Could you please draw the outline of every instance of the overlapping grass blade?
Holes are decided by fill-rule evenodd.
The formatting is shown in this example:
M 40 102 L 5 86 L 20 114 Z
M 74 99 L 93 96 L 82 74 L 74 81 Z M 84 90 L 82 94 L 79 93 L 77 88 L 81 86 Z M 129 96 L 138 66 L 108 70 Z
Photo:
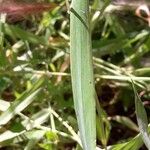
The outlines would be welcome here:
M 15 115 L 23 110 L 29 105 L 33 102 L 41 90 L 41 88 L 40 88 L 42 84 L 45 81 L 43 80 L 45 79 L 41 78 L 36 82 L 35 82 L 31 88 L 31 89 L 28 90 L 23 93 L 20 97 L 21 98 L 16 99 L 7 110 L 3 112 L 0 116 L 0 125 L 4 125 L 15 116 Z

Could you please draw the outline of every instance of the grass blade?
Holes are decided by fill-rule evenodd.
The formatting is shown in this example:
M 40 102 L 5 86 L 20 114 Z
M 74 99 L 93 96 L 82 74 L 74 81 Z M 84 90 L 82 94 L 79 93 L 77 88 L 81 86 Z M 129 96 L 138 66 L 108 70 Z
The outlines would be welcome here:
M 134 83 L 132 80 L 132 86 L 134 91 L 135 97 L 135 105 L 137 120 L 139 128 L 143 141 L 148 149 L 150 150 L 150 139 L 148 133 L 148 121 L 146 112 L 142 102 L 138 94 L 134 85 Z
M 38 95 L 41 90 L 41 85 L 43 84 L 44 80 L 42 77 L 41 79 L 40 79 L 35 83 L 34 84 L 31 89 L 28 90 L 23 93 L 20 97 L 21 98 L 16 99 L 10 106 L 9 108 L 0 115 L 0 125 L 4 125 L 10 121 L 15 115 L 22 111 L 29 105 L 33 102 Z
M 74 100 L 75 108 L 77 117 L 82 145 L 84 150 L 95 150 L 96 148 L 96 126 L 95 107 L 95 93 L 93 77 L 92 57 L 91 50 L 91 38 L 89 26 L 89 1 L 87 0 L 73 0 L 72 2 L 71 15 L 70 33 L 71 51 L 71 70 L 72 84 Z

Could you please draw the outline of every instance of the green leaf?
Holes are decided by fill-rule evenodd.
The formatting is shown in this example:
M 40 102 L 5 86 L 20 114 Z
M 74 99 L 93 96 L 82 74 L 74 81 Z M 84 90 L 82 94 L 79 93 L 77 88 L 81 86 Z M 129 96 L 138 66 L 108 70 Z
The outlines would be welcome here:
M 135 97 L 135 101 L 136 115 L 139 128 L 143 141 L 148 149 L 150 150 L 150 139 L 148 133 L 148 121 L 146 112 L 142 102 L 138 94 L 134 85 L 134 83 L 132 80 L 132 86 L 134 91 Z
M 42 124 L 47 121 L 47 120 L 49 117 L 51 112 L 50 109 L 43 109 L 37 113 L 33 115 L 29 118 L 26 118 L 23 122 L 22 120 L 22 124 L 27 130 L 31 130 L 32 128 L 36 128 L 37 126 Z
M 33 84 L 32 88 L 24 92 L 20 97 L 21 98 L 16 99 L 7 110 L 0 115 L 0 125 L 5 125 L 10 120 L 17 114 L 24 110 L 25 108 L 33 102 L 38 95 L 41 90 L 40 86 L 41 86 L 44 81 L 44 80 L 45 79 L 41 78 Z
M 142 138 L 141 140 L 140 135 L 139 135 L 134 138 L 129 140 L 129 142 L 125 142 L 125 143 L 118 144 L 111 146 L 110 146 L 109 150 L 124 150 L 122 149 L 129 150 L 137 150 L 143 145 Z
M 24 141 L 24 138 L 31 140 L 34 139 L 40 140 L 39 139 L 43 138 L 44 134 L 45 136 L 46 131 L 42 130 L 36 130 L 28 131 L 24 130 L 20 132 L 13 132 L 8 130 L 6 131 L 0 135 L 0 145 L 6 144 L 4 143 L 8 141 L 7 140 L 13 139 L 15 143 L 16 142 L 19 142 Z M 21 138 L 18 138 L 19 137 Z
M 108 139 L 109 141 L 109 136 L 111 128 L 110 122 L 109 122 L 107 118 L 107 114 L 106 113 L 100 105 L 98 98 L 96 100 L 96 106 L 98 114 L 96 118 L 96 122 L 97 134 L 98 139 L 99 139 L 105 148 L 107 145 Z
M 72 3 L 71 13 L 70 18 L 71 23 L 70 26 L 70 47 L 71 53 L 70 51 L 71 61 L 71 73 L 72 83 L 74 102 L 77 119 L 83 148 L 85 150 L 95 150 L 96 148 L 96 117 L 95 112 L 96 114 L 95 105 L 95 92 L 93 76 L 92 56 L 91 49 L 91 37 L 89 25 L 89 1 L 87 0 L 73 0 Z

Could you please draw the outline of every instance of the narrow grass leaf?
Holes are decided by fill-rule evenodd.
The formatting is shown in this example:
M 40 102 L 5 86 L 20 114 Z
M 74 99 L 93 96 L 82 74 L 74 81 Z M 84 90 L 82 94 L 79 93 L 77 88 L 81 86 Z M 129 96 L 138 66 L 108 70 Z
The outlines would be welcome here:
M 74 100 L 75 109 L 78 122 L 79 130 L 83 148 L 85 150 L 95 150 L 96 148 L 96 126 L 95 105 L 95 93 L 93 75 L 92 57 L 91 50 L 91 37 L 89 25 L 89 1 L 87 0 L 73 0 L 72 2 L 71 9 L 70 22 L 71 20 L 70 27 L 70 45 L 71 53 L 70 51 L 71 61 L 71 70 L 72 84 Z
M 4 133 L 0 134 L 0 146 L 2 141 L 3 142 L 10 139 L 14 138 L 26 132 L 24 131 L 26 130 L 24 130 L 20 132 L 13 132 L 9 130 L 5 131 Z
M 0 145 L 1 147 L 4 143 L 5 145 L 5 141 L 7 144 L 7 140 L 14 139 L 14 142 L 20 142 L 25 140 L 21 137 L 23 137 L 30 140 L 33 139 L 37 139 L 37 140 L 42 138 L 46 132 L 45 130 L 34 130 L 30 131 L 24 130 L 20 132 L 13 132 L 8 130 L 6 131 L 0 135 Z
M 50 111 L 49 109 L 44 109 L 40 111 L 29 118 L 28 118 L 23 121 L 22 120 L 22 125 L 28 130 L 32 130 L 30 129 L 35 128 L 45 122 L 46 122 L 49 117 L 51 112 Z
M 101 106 L 99 102 L 98 98 L 96 98 L 96 107 L 97 111 L 96 124 L 97 133 L 97 137 L 101 142 L 104 147 L 106 147 L 107 143 L 108 142 L 110 133 L 111 127 L 110 123 L 107 118 L 108 118 L 106 113 L 102 107 Z
M 41 86 L 44 80 L 43 79 L 42 77 L 41 79 L 40 79 L 36 82 L 35 82 L 31 88 L 31 89 L 28 90 L 23 93 L 20 97 L 21 98 L 16 99 L 7 110 L 0 115 L 0 125 L 5 125 L 10 120 L 18 113 L 22 111 L 29 105 L 33 102 L 38 95 L 41 90 L 40 86 Z
M 128 142 L 123 143 L 114 145 L 110 147 L 110 150 L 124 150 L 122 149 L 127 150 L 133 150 L 131 149 L 136 150 L 138 150 L 143 144 L 143 143 L 139 135 L 137 135 L 139 136 L 133 139 Z
M 148 121 L 146 112 L 142 102 L 141 101 L 141 100 L 138 94 L 134 85 L 134 83 L 132 80 L 132 86 L 134 91 L 135 97 L 135 101 L 136 115 L 139 128 L 143 141 L 148 149 L 150 150 L 150 139 L 148 133 Z

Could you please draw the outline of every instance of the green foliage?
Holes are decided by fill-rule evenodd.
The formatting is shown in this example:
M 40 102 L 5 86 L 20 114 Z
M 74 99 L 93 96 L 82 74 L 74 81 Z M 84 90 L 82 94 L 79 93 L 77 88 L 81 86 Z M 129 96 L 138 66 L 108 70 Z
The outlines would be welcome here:
M 150 45 L 149 28 L 147 22 L 135 16 L 133 11 L 123 9 L 122 11 L 108 9 L 110 1 L 98 0 L 93 0 L 89 1 L 89 13 L 83 11 L 84 1 L 73 1 L 74 9 L 68 10 L 68 1 L 62 0 L 47 0 L 47 2 L 54 2 L 58 5 L 54 10 L 46 12 L 40 15 L 23 17 L 23 19 L 16 22 L 7 22 L 5 13 L 0 15 L 0 149 L 12 149 L 18 150 L 22 149 L 29 150 L 59 150 L 74 149 L 79 150 L 83 149 L 95 150 L 95 142 L 97 145 L 96 149 L 104 150 L 136 150 L 149 148 L 149 134 L 150 130 L 149 121 L 150 108 L 149 104 L 150 94 L 149 90 L 150 80 Z M 70 13 L 74 20 L 69 23 L 69 17 Z M 88 10 L 88 1 L 86 1 L 86 10 Z M 93 79 L 93 69 L 94 71 L 94 82 Z M 92 54 L 93 56 L 93 66 L 92 63 Z M 71 52 L 69 49 L 71 43 Z M 93 84 L 95 84 L 96 93 Z M 70 61 L 71 63 L 71 72 L 70 69 Z M 78 4 L 80 8 L 76 8 Z

